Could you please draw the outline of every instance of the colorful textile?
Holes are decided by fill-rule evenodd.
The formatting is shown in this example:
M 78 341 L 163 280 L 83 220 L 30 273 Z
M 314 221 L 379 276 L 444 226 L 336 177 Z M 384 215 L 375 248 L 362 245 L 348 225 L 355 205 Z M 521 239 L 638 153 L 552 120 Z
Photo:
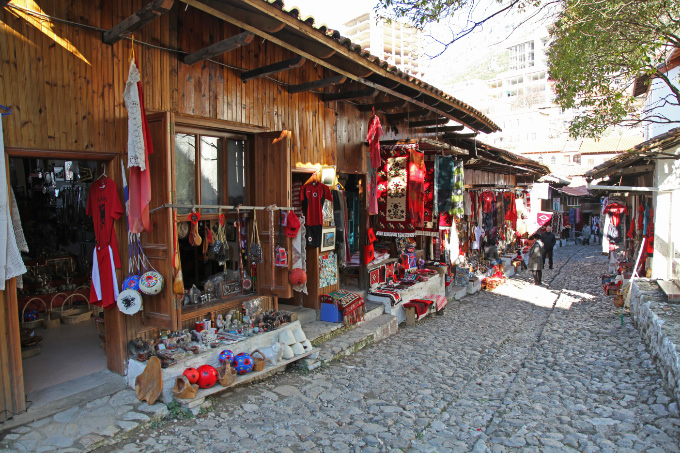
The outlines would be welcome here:
M 423 297 L 422 296 L 421 300 L 429 300 L 434 302 L 436 306 L 436 310 L 439 311 L 446 307 L 448 301 L 445 295 L 428 295 Z
M 437 156 L 435 159 L 435 187 L 434 202 L 435 212 L 438 213 L 448 212 L 453 209 L 453 202 L 451 198 L 453 193 L 453 186 L 452 184 L 454 176 L 454 159 L 450 156 Z
M 374 269 L 369 272 L 370 282 L 371 286 L 379 284 L 379 269 Z
M 543 226 L 547 224 L 551 221 L 553 214 L 554 213 L 549 212 L 539 211 L 537 215 L 537 222 L 539 227 Z
M 369 123 L 367 138 L 369 144 L 370 162 L 372 168 L 379 168 L 381 164 L 381 160 L 379 139 L 384 133 L 378 116 L 374 114 Z
M 394 281 L 395 274 L 394 271 L 395 263 L 385 264 L 385 276 L 386 282 L 390 282 Z
M 337 258 L 335 252 L 327 252 L 319 256 L 319 287 L 322 288 L 338 284 L 338 277 Z
M 379 289 L 369 289 L 369 293 L 377 296 L 381 296 L 389 298 L 392 306 L 399 304 L 401 301 L 401 295 L 396 291 L 384 289 Z
M 408 302 L 403 304 L 404 308 L 414 308 L 417 316 L 418 321 L 422 318 L 427 315 L 429 308 L 434 302 L 432 300 L 422 299 L 413 299 Z
M 435 189 L 435 160 L 436 156 L 431 152 L 425 152 L 425 157 L 424 196 L 424 223 L 422 229 L 419 230 L 423 235 L 434 236 L 438 234 L 438 224 L 439 222 L 438 215 L 435 211 L 434 201 Z
M 424 220 L 424 180 L 425 174 L 424 153 L 414 149 L 410 153 L 408 172 L 408 213 L 411 223 L 417 227 L 422 227 Z
M 378 199 L 379 209 L 377 230 L 376 234 L 385 236 L 408 237 L 415 237 L 415 228 L 407 216 L 408 202 L 408 163 L 411 150 L 417 149 L 417 145 L 405 145 L 381 146 L 381 153 L 383 161 L 383 165 L 378 175 Z
M 412 269 L 416 267 L 417 267 L 417 263 L 416 254 L 413 252 L 403 252 L 400 257 L 400 262 L 403 264 L 406 269 Z
M 322 303 L 333 303 L 343 315 L 343 321 L 345 325 L 352 325 L 364 320 L 365 312 L 365 300 L 358 294 L 342 289 L 338 289 L 326 295 L 319 296 Z
M 495 207 L 496 199 L 495 194 L 491 191 L 483 191 L 480 196 L 480 204 L 482 208 L 482 213 L 492 213 Z
M 305 218 L 307 222 L 306 226 L 318 226 L 323 224 L 323 207 L 325 199 L 332 202 L 333 198 L 330 189 L 324 184 L 315 181 L 302 186 L 300 193 L 300 199 L 303 204 Z
M 652 257 L 654 253 L 654 237 L 655 233 L 653 208 L 651 205 L 649 208 L 649 219 L 647 225 L 647 242 L 646 240 L 647 256 Z
M 513 222 L 513 226 L 517 219 L 517 213 L 515 199 L 515 194 L 512 192 L 505 192 L 503 195 L 504 204 L 505 208 L 505 220 Z
M 153 154 L 153 146 L 144 107 L 144 101 L 141 77 L 135 61 L 131 59 L 128 78 L 123 96 L 128 114 L 128 166 L 130 170 L 129 195 L 129 212 L 128 219 L 129 229 L 131 233 L 151 232 L 152 226 L 149 216 L 149 205 L 151 198 L 150 172 L 148 159 L 150 154 Z
M 454 161 L 453 182 L 453 189 L 451 198 L 453 205 L 453 209 L 451 214 L 462 218 L 465 212 L 464 207 L 464 196 L 463 198 L 464 190 L 464 178 L 463 161 L 461 160 Z

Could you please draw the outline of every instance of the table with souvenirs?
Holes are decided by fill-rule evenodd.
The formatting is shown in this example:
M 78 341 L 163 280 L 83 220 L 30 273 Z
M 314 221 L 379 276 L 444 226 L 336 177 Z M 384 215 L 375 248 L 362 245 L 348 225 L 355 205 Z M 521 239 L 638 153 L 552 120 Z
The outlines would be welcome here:
M 445 296 L 445 275 L 433 269 L 427 269 L 422 262 L 421 267 L 415 266 L 408 269 L 404 269 L 402 273 L 393 274 L 382 283 L 373 284 L 368 292 L 367 300 L 372 302 L 381 303 L 385 306 L 385 313 L 392 314 L 397 317 L 398 324 L 406 321 L 406 309 L 410 307 L 415 309 L 416 314 L 419 319 L 434 311 L 440 311 L 446 306 L 447 300 Z

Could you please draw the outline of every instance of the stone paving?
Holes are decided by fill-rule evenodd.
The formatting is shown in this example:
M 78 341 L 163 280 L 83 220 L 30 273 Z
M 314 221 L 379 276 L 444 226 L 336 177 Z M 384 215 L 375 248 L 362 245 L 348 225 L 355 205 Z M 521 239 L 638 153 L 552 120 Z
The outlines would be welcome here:
M 598 285 L 607 263 L 597 246 L 577 246 L 555 249 L 556 270 L 545 272 L 543 287 L 531 285 L 526 271 L 491 293 L 483 292 L 448 305 L 444 316 L 427 318 L 413 328 L 402 328 L 398 334 L 310 373 L 292 372 L 253 386 L 231 390 L 212 401 L 212 407 L 195 418 L 185 419 L 178 411 L 157 426 L 146 426 L 104 451 L 350 451 L 503 451 L 661 452 L 680 451 L 680 418 L 677 404 L 664 389 L 662 380 L 629 317 L 622 318 Z

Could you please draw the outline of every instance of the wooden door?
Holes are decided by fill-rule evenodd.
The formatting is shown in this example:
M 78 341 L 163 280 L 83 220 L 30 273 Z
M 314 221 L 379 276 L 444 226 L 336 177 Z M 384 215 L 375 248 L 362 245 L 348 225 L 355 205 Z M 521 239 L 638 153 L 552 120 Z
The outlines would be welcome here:
M 275 204 L 279 207 L 291 207 L 291 186 L 290 143 L 286 138 L 276 143 L 271 142 L 280 136 L 280 132 L 268 132 L 254 135 L 250 158 L 251 204 L 255 206 L 267 206 Z M 264 263 L 258 265 L 257 275 L 258 291 L 262 294 L 276 296 L 280 298 L 289 298 L 293 296 L 293 291 L 288 279 L 288 275 L 292 260 L 292 240 L 286 237 L 283 244 L 288 252 L 288 268 L 276 267 L 272 276 L 269 222 L 269 214 L 265 211 L 257 211 L 258 223 L 264 258 Z M 274 243 L 278 240 L 279 211 L 276 209 L 274 224 Z
M 163 329 L 169 329 L 173 330 L 179 328 L 179 317 L 178 308 L 172 288 L 174 273 L 172 262 L 174 248 L 172 208 L 163 208 L 150 213 L 150 218 L 153 228 L 151 233 L 141 233 L 144 251 L 151 264 L 165 279 L 163 290 L 159 295 L 144 297 L 144 307 L 145 325 Z M 152 196 L 150 204 L 150 209 L 172 202 L 172 191 L 173 169 L 172 162 L 174 138 L 172 132 L 173 121 L 172 114 L 168 112 L 161 112 L 148 115 L 149 128 L 153 143 L 154 153 L 149 156 L 149 166 L 151 173 L 151 184 Z

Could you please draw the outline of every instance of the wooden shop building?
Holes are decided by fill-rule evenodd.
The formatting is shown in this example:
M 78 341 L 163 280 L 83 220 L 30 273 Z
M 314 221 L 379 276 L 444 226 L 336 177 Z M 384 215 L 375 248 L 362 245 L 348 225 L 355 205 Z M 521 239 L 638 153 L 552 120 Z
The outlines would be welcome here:
M 258 265 L 255 294 L 218 297 L 205 304 L 183 305 L 183 297 L 173 294 L 175 222 L 187 222 L 190 206 L 197 207 L 204 229 L 218 218 L 218 204 L 229 218 L 235 219 L 234 206 L 293 208 L 293 189 L 324 167 L 333 168 L 359 218 L 354 220 L 355 244 L 364 244 L 368 124 L 375 110 L 384 128 L 386 141 L 422 139 L 454 143 L 467 138 L 461 131 L 491 133 L 500 128 L 472 107 L 374 57 L 340 35 L 276 1 L 256 0 L 88 0 L 0 0 L 0 103 L 7 108 L 2 120 L 7 177 L 15 198 L 30 252 L 23 254 L 28 271 L 19 290 L 15 279 L 10 279 L 0 297 L 0 422 L 26 409 L 26 394 L 100 370 L 125 375 L 129 339 L 158 337 L 160 331 L 187 328 L 210 313 L 229 310 L 257 296 L 273 309 L 283 300 L 317 309 L 318 295 L 339 286 L 319 287 L 319 248 L 307 248 L 308 295 L 295 294 L 288 280 L 288 269 L 269 267 L 268 212 L 241 209 L 251 226 L 253 213 L 257 211 L 265 263 Z M 60 350 L 52 358 L 46 340 L 36 365 L 22 358 L 22 328 L 34 327 L 26 313 L 44 316 L 50 309 L 57 318 L 66 297 L 89 285 L 94 238 L 91 219 L 84 210 L 89 184 L 105 174 L 116 182 L 120 199 L 124 200 L 121 164 L 127 162 L 128 116 L 123 97 L 132 49 L 139 68 L 154 151 L 149 162 L 152 185 L 151 214 L 152 232 L 140 235 L 148 261 L 166 279 L 162 293 L 144 299 L 143 310 L 132 317 L 110 308 L 83 337 L 59 333 L 62 328 L 33 330 Z M 186 290 L 213 270 L 179 239 Z M 127 275 L 128 259 L 125 214 L 114 225 L 122 266 L 117 272 L 119 285 Z M 497 160 L 491 166 L 515 183 L 513 164 Z M 91 339 L 94 334 L 94 348 L 82 350 Z M 282 241 L 290 251 L 290 238 Z

